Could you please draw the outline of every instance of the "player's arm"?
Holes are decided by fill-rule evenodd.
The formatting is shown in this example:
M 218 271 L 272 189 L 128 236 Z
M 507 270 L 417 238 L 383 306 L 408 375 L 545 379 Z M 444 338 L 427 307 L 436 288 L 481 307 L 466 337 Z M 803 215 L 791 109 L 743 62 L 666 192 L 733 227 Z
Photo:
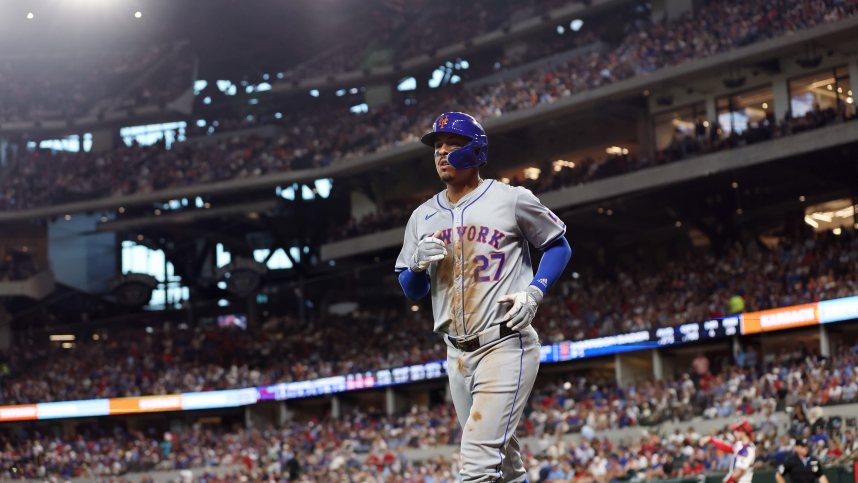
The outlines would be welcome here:
M 446 254 L 446 249 L 442 241 L 437 238 L 437 234 L 419 239 L 416 217 L 413 212 L 405 229 L 403 246 L 397 259 L 395 268 L 399 275 L 399 283 L 406 297 L 412 300 L 418 300 L 424 297 L 429 293 L 431 286 L 430 278 L 426 269 L 433 263 L 444 258 Z
M 728 443 L 719 440 L 710 436 L 703 436 L 699 442 L 700 446 L 704 446 L 710 442 L 718 449 L 725 452 L 732 453 L 734 448 Z
M 779 473 L 781 472 L 776 472 L 775 474 L 775 478 L 777 483 L 786 483 L 786 481 L 784 477 Z
M 724 483 L 735 483 L 739 481 L 739 480 L 744 474 L 746 470 L 742 468 L 736 467 L 733 471 L 728 479 L 724 480 Z
M 530 285 L 537 288 L 544 293 L 557 281 L 562 274 L 572 255 L 572 249 L 565 237 L 560 236 L 557 240 L 549 244 L 545 249 L 542 256 L 535 276 Z
M 404 294 L 411 300 L 418 300 L 423 298 L 429 293 L 431 286 L 430 278 L 427 272 L 413 272 L 410 268 L 400 272 L 399 277 L 399 282 Z
M 817 470 L 815 473 L 815 475 L 820 483 L 829 483 L 829 481 L 824 473 L 822 465 L 822 463 L 817 460 L 817 467 L 816 465 Z
M 512 304 L 511 308 L 504 317 L 509 327 L 517 331 L 525 328 L 531 323 L 546 292 L 560 277 L 571 257 L 572 250 L 564 235 L 566 230 L 565 224 L 543 205 L 539 201 L 530 191 L 522 189 L 516 199 L 515 214 L 517 223 L 525 239 L 543 252 L 537 272 L 526 291 L 504 295 L 498 299 L 498 303 Z

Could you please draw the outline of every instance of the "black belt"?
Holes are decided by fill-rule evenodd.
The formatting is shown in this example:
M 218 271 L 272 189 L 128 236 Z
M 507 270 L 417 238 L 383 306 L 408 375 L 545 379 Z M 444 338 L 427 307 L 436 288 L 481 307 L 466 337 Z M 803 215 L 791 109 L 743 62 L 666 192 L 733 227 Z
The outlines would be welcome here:
M 473 352 L 481 347 L 479 333 L 461 338 L 455 338 L 448 335 L 446 336 L 451 345 L 457 349 L 466 352 Z M 498 338 L 491 341 L 492 342 L 514 334 L 515 332 L 504 323 L 500 324 L 500 325 Z

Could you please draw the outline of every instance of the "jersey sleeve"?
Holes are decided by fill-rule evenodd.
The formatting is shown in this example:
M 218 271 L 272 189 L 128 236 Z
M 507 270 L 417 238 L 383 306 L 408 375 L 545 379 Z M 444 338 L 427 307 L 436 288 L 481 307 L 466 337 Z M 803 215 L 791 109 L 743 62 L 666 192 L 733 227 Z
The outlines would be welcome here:
M 781 463 L 777 468 L 777 473 L 782 476 L 786 476 L 788 474 L 792 471 L 792 459 L 788 456 L 782 465 Z
M 811 458 L 809 462 L 814 475 L 818 478 L 824 475 L 822 464 L 819 460 L 815 458 Z
M 395 264 L 395 271 L 398 273 L 406 270 L 409 268 L 410 262 L 417 245 L 418 237 L 417 217 L 415 216 L 416 210 L 414 211 L 410 217 L 406 226 L 403 244 Z
M 516 200 L 515 213 L 517 223 L 522 234 L 529 243 L 541 250 L 565 234 L 566 226 L 553 212 L 543 205 L 531 191 L 523 188 L 519 188 Z
M 735 467 L 744 470 L 749 470 L 753 466 L 755 459 L 755 448 L 752 446 L 746 446 L 739 449 L 735 457 Z

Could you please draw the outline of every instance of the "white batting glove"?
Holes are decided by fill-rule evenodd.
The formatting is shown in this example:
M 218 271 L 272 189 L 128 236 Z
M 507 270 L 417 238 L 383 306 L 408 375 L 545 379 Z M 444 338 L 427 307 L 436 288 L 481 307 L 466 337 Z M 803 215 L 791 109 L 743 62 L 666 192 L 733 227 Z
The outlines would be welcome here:
M 444 259 L 447 253 L 444 242 L 437 237 L 441 232 L 437 232 L 431 236 L 428 236 L 422 239 L 418 244 L 417 248 L 413 254 L 409 268 L 414 272 L 423 272 L 434 262 Z
M 509 303 L 513 304 L 511 308 L 504 316 L 503 321 L 507 321 L 507 326 L 515 331 L 519 331 L 530 325 L 536 314 L 537 308 L 542 301 L 544 296 L 543 292 L 538 288 L 531 285 L 525 291 L 501 296 L 498 300 L 498 303 Z

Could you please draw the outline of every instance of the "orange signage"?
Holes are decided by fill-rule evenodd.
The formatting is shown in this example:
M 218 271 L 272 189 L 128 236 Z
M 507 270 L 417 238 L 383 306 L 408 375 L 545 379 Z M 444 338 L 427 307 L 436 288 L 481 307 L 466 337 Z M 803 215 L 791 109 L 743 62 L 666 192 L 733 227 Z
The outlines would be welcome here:
M 4 406 L 0 407 L 0 421 L 37 420 L 37 407 L 34 403 L 30 405 L 24 405 Z
M 780 330 L 806 326 L 817 325 L 819 322 L 817 304 L 809 304 L 792 306 L 785 308 L 774 309 L 763 311 L 742 314 L 742 334 L 750 334 Z
M 146 412 L 168 411 L 181 409 L 181 397 L 178 393 L 173 395 L 137 397 L 119 398 L 110 399 L 110 414 L 122 414 Z

